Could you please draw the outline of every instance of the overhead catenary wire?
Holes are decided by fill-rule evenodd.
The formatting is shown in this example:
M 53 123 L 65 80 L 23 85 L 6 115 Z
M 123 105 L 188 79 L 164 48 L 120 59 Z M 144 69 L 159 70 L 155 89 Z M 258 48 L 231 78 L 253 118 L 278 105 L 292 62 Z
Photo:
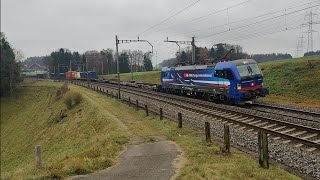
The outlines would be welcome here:
M 265 19 L 258 21 L 248 24 L 237 27 L 232 29 L 228 29 L 217 33 L 215 33 L 201 37 L 202 38 L 198 38 L 198 39 L 202 39 L 210 37 L 221 34 L 231 31 L 235 31 L 234 30 L 243 28 L 257 24 L 274 19 L 282 17 L 286 15 L 294 13 L 303 11 L 309 9 L 313 7 L 316 7 L 320 5 L 320 4 L 319 4 L 309 7 L 304 8 L 297 10 L 284 14 L 276 16 L 266 19 Z
M 242 22 L 244 22 L 252 20 L 257 19 L 274 14 L 279 13 L 284 11 L 283 7 L 282 9 L 274 11 L 273 11 L 256 16 L 239 20 L 214 26 L 198 29 L 190 31 L 184 33 L 180 32 L 181 33 L 175 33 L 175 34 L 170 36 L 170 37 L 174 37 L 182 34 L 185 35 L 191 34 L 190 35 L 190 36 L 194 35 L 192 33 L 208 30 L 210 30 L 225 26 L 231 26 L 231 24 L 236 24 Z M 295 9 L 293 8 L 301 7 L 307 5 L 309 6 L 311 4 L 309 3 L 305 3 L 305 4 L 295 6 L 286 8 L 286 10 Z M 313 1 L 312 3 L 319 2 L 317 1 Z
M 255 33 L 259 33 L 264 32 L 267 30 L 272 30 L 276 29 L 280 27 L 285 27 L 287 26 L 281 23 L 283 21 L 280 19 L 274 19 L 271 21 L 272 22 L 268 21 L 262 23 L 258 26 L 256 26 L 253 28 L 250 27 L 236 30 L 236 33 L 233 32 L 233 33 L 226 34 L 227 38 L 234 38 L 246 36 L 247 34 L 251 35 Z M 293 24 L 293 25 L 297 24 L 297 22 L 300 22 L 303 21 L 303 18 L 300 13 L 293 16 L 288 17 L 287 20 L 287 25 L 289 25 Z M 215 42 L 225 41 L 223 40 L 227 39 L 223 36 L 218 36 L 218 39 L 214 39 Z M 211 42 L 213 40 L 211 40 L 207 42 Z M 301 17 L 297 19 L 296 18 L 296 17 Z M 276 28 L 275 26 L 276 24 Z
M 154 33 L 158 32 L 163 31 L 174 28 L 175 27 L 180 26 L 180 25 L 192 22 L 202 19 L 206 17 L 212 16 L 212 15 L 228 10 L 226 9 L 231 9 L 238 6 L 242 5 L 252 0 L 246 0 L 246 1 L 239 3 L 236 4 L 222 9 L 217 11 L 215 11 L 209 14 L 195 18 L 182 23 L 177 24 L 166 28 L 162 29 L 159 30 L 154 32 Z
M 137 35 L 139 36 L 147 32 L 156 27 L 172 18 L 177 15 L 188 9 L 193 6 L 197 3 L 201 1 L 202 0 L 198 0 L 194 2 L 181 10 L 177 12 L 165 19 L 154 25 L 142 32 Z

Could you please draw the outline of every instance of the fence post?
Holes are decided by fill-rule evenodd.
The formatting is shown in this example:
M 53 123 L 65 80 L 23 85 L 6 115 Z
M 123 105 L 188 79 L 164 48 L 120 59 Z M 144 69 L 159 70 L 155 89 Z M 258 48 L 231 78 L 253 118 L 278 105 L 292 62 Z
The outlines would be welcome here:
M 160 120 L 163 120 L 163 109 L 161 108 L 159 109 L 160 113 L 159 111 Z
M 111 96 L 113 99 L 113 91 L 111 91 Z
M 36 145 L 35 148 L 35 154 L 36 168 L 39 169 L 40 169 L 42 165 L 41 152 L 41 146 L 40 145 Z
M 139 103 L 137 99 L 136 101 L 136 109 L 138 112 L 139 108 Z
M 96 92 L 99 93 L 99 88 L 100 87 L 96 86 Z
M 226 153 L 230 153 L 230 136 L 229 125 L 224 124 L 224 150 Z
M 267 133 L 261 130 L 259 130 L 258 133 L 258 147 L 259 159 L 259 163 L 261 167 L 268 169 L 269 167 L 269 163 L 268 146 L 268 138 Z
M 145 107 L 146 116 L 149 116 L 148 107 L 146 104 Z
M 205 122 L 205 130 L 206 142 L 211 142 L 210 126 L 210 123 L 209 122 Z
M 109 92 L 108 89 L 106 90 L 107 96 L 109 96 Z
M 178 113 L 178 128 L 182 128 L 182 114 L 180 113 Z

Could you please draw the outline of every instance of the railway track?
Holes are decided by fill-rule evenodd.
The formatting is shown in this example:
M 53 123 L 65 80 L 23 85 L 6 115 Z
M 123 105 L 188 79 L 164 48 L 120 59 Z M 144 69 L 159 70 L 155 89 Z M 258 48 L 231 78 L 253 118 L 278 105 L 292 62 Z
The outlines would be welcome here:
M 223 105 L 219 105 L 197 99 L 188 98 L 146 90 L 132 87 L 122 86 L 121 88 L 121 92 L 129 94 L 170 105 L 178 108 L 182 110 L 191 112 L 199 115 L 200 116 L 205 116 L 215 121 L 226 123 L 238 128 L 248 128 L 253 134 L 257 132 L 253 130 L 263 130 L 270 134 L 271 138 L 275 140 L 282 140 L 283 144 L 292 143 L 295 147 L 308 146 L 307 150 L 311 152 L 320 149 L 320 129 L 305 126 L 282 121 L 275 119 L 250 114 L 246 112 L 240 112 L 231 108 L 227 108 Z M 113 84 L 95 82 L 90 84 L 92 85 L 110 89 L 117 91 L 117 86 Z
M 253 103 L 251 107 L 248 108 L 253 109 L 254 109 L 258 111 L 269 113 L 275 113 L 280 115 L 283 116 L 295 118 L 300 117 L 298 118 L 306 121 L 319 122 L 320 122 L 320 112 L 311 111 L 307 110 L 298 109 L 286 107 L 276 106 L 277 105 L 272 105 L 257 103 Z

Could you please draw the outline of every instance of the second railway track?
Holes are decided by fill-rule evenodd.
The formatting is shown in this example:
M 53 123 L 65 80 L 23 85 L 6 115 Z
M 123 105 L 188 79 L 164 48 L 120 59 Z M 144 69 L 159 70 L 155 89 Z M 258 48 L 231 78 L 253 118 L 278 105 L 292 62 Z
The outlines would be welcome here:
M 309 127 L 282 121 L 274 119 L 251 114 L 244 112 L 240 112 L 233 109 L 225 108 L 225 106 L 221 106 L 208 102 L 196 99 L 182 97 L 169 94 L 165 94 L 141 89 L 124 86 L 122 86 L 121 91 L 144 98 L 172 105 L 172 106 L 204 116 L 208 116 L 217 120 L 218 121 L 223 121 L 229 124 L 233 124 L 236 126 L 243 126 L 255 130 L 263 130 L 274 137 L 271 138 L 276 139 L 282 138 L 285 139 L 283 143 L 295 142 L 295 147 L 300 147 L 304 145 L 308 147 L 308 151 L 320 150 L 320 129 L 318 128 Z M 95 85 L 116 90 L 117 86 L 113 84 L 95 82 L 91 85 Z
M 274 113 L 279 115 L 294 118 L 298 118 L 307 121 L 316 122 L 320 123 L 320 112 L 313 111 L 287 107 L 272 105 L 259 103 L 255 103 L 248 107 L 248 108 L 263 112 L 270 113 Z

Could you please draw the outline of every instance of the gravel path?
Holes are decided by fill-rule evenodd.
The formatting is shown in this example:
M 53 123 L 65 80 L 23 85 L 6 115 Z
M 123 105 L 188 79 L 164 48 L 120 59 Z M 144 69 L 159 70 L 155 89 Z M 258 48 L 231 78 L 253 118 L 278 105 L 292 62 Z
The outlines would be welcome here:
M 181 154 L 176 144 L 170 141 L 162 140 L 156 137 L 151 137 L 158 142 L 150 143 L 144 143 L 145 138 L 135 138 L 119 158 L 119 162 L 117 165 L 101 171 L 86 175 L 77 176 L 69 178 L 75 180 L 98 180 L 102 179 L 107 180 L 129 180 L 133 179 L 138 180 L 167 180 L 171 179 L 175 176 L 177 171 L 183 162 Z

